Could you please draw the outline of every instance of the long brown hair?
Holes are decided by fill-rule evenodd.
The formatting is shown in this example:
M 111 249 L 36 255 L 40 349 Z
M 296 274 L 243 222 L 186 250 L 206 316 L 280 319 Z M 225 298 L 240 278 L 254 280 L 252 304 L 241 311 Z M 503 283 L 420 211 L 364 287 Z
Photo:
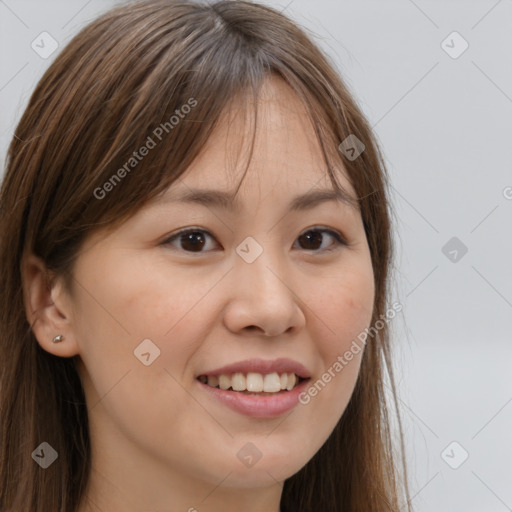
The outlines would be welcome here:
M 70 294 L 73 288 L 72 267 L 86 238 L 96 230 L 114 228 L 175 182 L 197 156 L 222 113 L 232 100 L 252 92 L 256 96 L 263 80 L 272 73 L 283 78 L 303 100 L 316 131 L 333 185 L 338 188 L 335 169 L 343 163 L 356 192 L 372 258 L 376 290 L 372 325 L 384 316 L 389 300 L 390 269 L 392 264 L 391 219 L 387 173 L 379 146 L 356 102 L 328 59 L 296 24 L 273 8 L 245 1 L 222 1 L 207 5 L 190 1 L 146 0 L 115 8 L 83 28 L 62 51 L 39 82 L 18 125 L 9 148 L 0 198 L 0 391 L 0 506 L 7 512 L 76 512 L 87 485 L 91 468 L 87 406 L 74 358 L 58 358 L 40 348 L 28 322 L 23 299 L 23 275 L 20 266 L 25 254 L 32 253 L 42 259 L 51 275 L 64 276 Z M 281 504 L 283 512 L 326 512 L 331 511 L 396 512 L 409 505 L 402 430 L 393 380 L 389 334 L 387 324 L 367 342 L 354 392 L 344 413 L 328 440 L 303 468 L 284 482 Z M 30 454 L 45 440 L 59 453 L 58 461 L 45 470 L 34 463 Z M 126 165 L 137 148 L 144 146 L 159 127 L 163 142 L 128 172 Z M 348 135 L 355 135 L 366 147 L 358 158 L 348 158 L 337 147 Z M 174 130 L 169 119 L 184 105 L 196 102 Z M 393 410 L 398 418 L 399 446 L 394 445 L 390 414 Z M 390 377 L 393 409 L 387 401 L 384 380 L 386 368 Z M 108 197 L 100 197 L 108 181 Z

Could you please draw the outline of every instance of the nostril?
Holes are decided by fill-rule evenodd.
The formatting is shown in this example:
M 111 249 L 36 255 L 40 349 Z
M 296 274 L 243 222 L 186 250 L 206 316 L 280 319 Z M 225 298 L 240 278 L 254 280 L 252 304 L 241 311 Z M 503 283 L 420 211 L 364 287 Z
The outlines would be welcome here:
M 246 327 L 246 330 L 250 332 L 260 331 L 262 335 L 269 336 L 264 330 L 259 327 L 255 325 L 251 325 Z

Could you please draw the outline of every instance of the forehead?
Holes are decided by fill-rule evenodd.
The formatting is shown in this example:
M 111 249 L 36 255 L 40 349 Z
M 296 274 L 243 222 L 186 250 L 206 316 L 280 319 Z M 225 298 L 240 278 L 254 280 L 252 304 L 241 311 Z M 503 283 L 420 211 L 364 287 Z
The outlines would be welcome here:
M 195 203 L 239 211 L 244 201 L 235 192 L 241 180 L 242 196 L 255 195 L 287 198 L 294 196 L 289 206 L 293 210 L 306 209 L 326 201 L 336 201 L 358 209 L 356 194 L 340 159 L 337 160 L 334 171 L 338 182 L 344 190 L 336 190 L 329 177 L 323 151 L 306 108 L 291 88 L 281 79 L 273 78 L 264 84 L 257 98 L 247 95 L 233 101 L 224 111 L 201 152 L 183 175 L 162 194 L 161 200 Z M 334 144 L 328 140 L 324 144 Z

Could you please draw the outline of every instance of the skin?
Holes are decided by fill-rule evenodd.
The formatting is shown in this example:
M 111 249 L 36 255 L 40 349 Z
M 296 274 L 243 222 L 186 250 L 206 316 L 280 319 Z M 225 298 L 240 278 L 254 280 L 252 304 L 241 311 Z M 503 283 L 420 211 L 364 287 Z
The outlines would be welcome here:
M 210 398 L 195 379 L 204 371 L 244 359 L 290 357 L 306 365 L 314 383 L 348 349 L 357 335 L 370 325 L 375 290 L 370 254 L 360 213 L 342 202 L 329 201 L 303 212 L 289 212 L 286 205 L 295 196 L 315 188 L 332 188 L 314 131 L 298 98 L 280 78 L 268 79 L 259 98 L 258 127 L 251 163 L 238 195 L 240 213 L 200 205 L 154 200 L 111 234 L 99 233 L 89 238 L 74 267 L 75 291 L 71 296 L 57 277 L 50 287 L 44 286 L 44 264 L 32 255 L 26 258 L 24 268 L 27 315 L 41 348 L 59 357 L 79 356 L 78 365 L 88 404 L 92 449 L 92 471 L 90 485 L 78 512 L 215 511 L 278 512 L 283 481 L 301 469 L 325 442 L 346 408 L 358 375 L 362 351 L 310 401 L 277 418 L 249 418 Z M 227 113 L 213 132 L 204 151 L 166 194 L 193 187 L 234 191 L 245 165 L 233 166 L 235 148 L 247 147 L 251 138 L 251 121 L 244 125 L 236 110 L 228 123 Z M 148 337 L 162 351 L 150 366 L 143 365 L 133 354 L 138 345 Z M 263 253 L 249 265 L 234 250 L 249 235 L 263 247 Z M 179 229 L 189 227 L 206 230 L 196 251 L 180 237 L 166 243 Z M 255 465 L 247 467 L 236 457 L 239 450 L 250 441 L 263 455 Z M 299 236 L 325 227 L 341 233 L 350 246 L 339 245 L 326 231 L 314 231 L 320 239 L 312 243 Z M 356 198 L 344 169 L 340 166 L 340 182 Z M 54 345 L 51 340 L 60 332 L 65 340 Z

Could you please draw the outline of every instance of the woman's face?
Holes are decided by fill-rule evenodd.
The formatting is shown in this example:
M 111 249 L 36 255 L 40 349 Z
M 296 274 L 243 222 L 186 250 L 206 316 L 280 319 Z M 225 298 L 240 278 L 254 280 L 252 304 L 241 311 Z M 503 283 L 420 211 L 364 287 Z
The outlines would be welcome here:
M 362 350 L 340 371 L 331 370 L 371 321 L 375 282 L 361 214 L 343 201 L 301 201 L 298 208 L 289 208 L 297 196 L 332 188 L 313 128 L 308 123 L 304 108 L 284 83 L 275 78 L 267 83 L 260 97 L 258 129 L 250 166 L 232 207 L 212 201 L 178 201 L 177 197 L 198 189 L 232 194 L 244 169 L 245 159 L 235 171 L 229 171 L 242 141 L 249 146 L 251 121 L 244 125 L 239 117 L 224 118 L 212 135 L 204 152 L 177 182 L 109 236 L 89 238 L 76 263 L 72 331 L 80 360 L 79 367 L 88 403 L 94 467 L 116 464 L 119 474 L 137 468 L 159 467 L 193 481 L 217 485 L 225 478 L 224 484 L 233 487 L 253 487 L 274 484 L 295 474 L 321 447 L 342 415 L 352 393 L 359 370 Z M 308 403 L 298 402 L 298 390 L 270 391 L 260 397 L 233 390 L 212 389 L 203 376 L 241 390 L 244 384 L 258 390 L 262 379 L 269 390 L 280 386 L 282 373 L 301 373 L 310 380 L 300 383 L 301 397 L 330 368 L 332 377 Z M 354 198 L 356 194 L 345 176 L 339 179 Z M 291 386 L 293 377 L 282 377 L 284 387 Z M 196 234 L 176 235 L 186 227 Z M 337 233 L 349 243 L 348 247 L 337 241 Z M 138 179 L 135 174 L 124 179 Z

